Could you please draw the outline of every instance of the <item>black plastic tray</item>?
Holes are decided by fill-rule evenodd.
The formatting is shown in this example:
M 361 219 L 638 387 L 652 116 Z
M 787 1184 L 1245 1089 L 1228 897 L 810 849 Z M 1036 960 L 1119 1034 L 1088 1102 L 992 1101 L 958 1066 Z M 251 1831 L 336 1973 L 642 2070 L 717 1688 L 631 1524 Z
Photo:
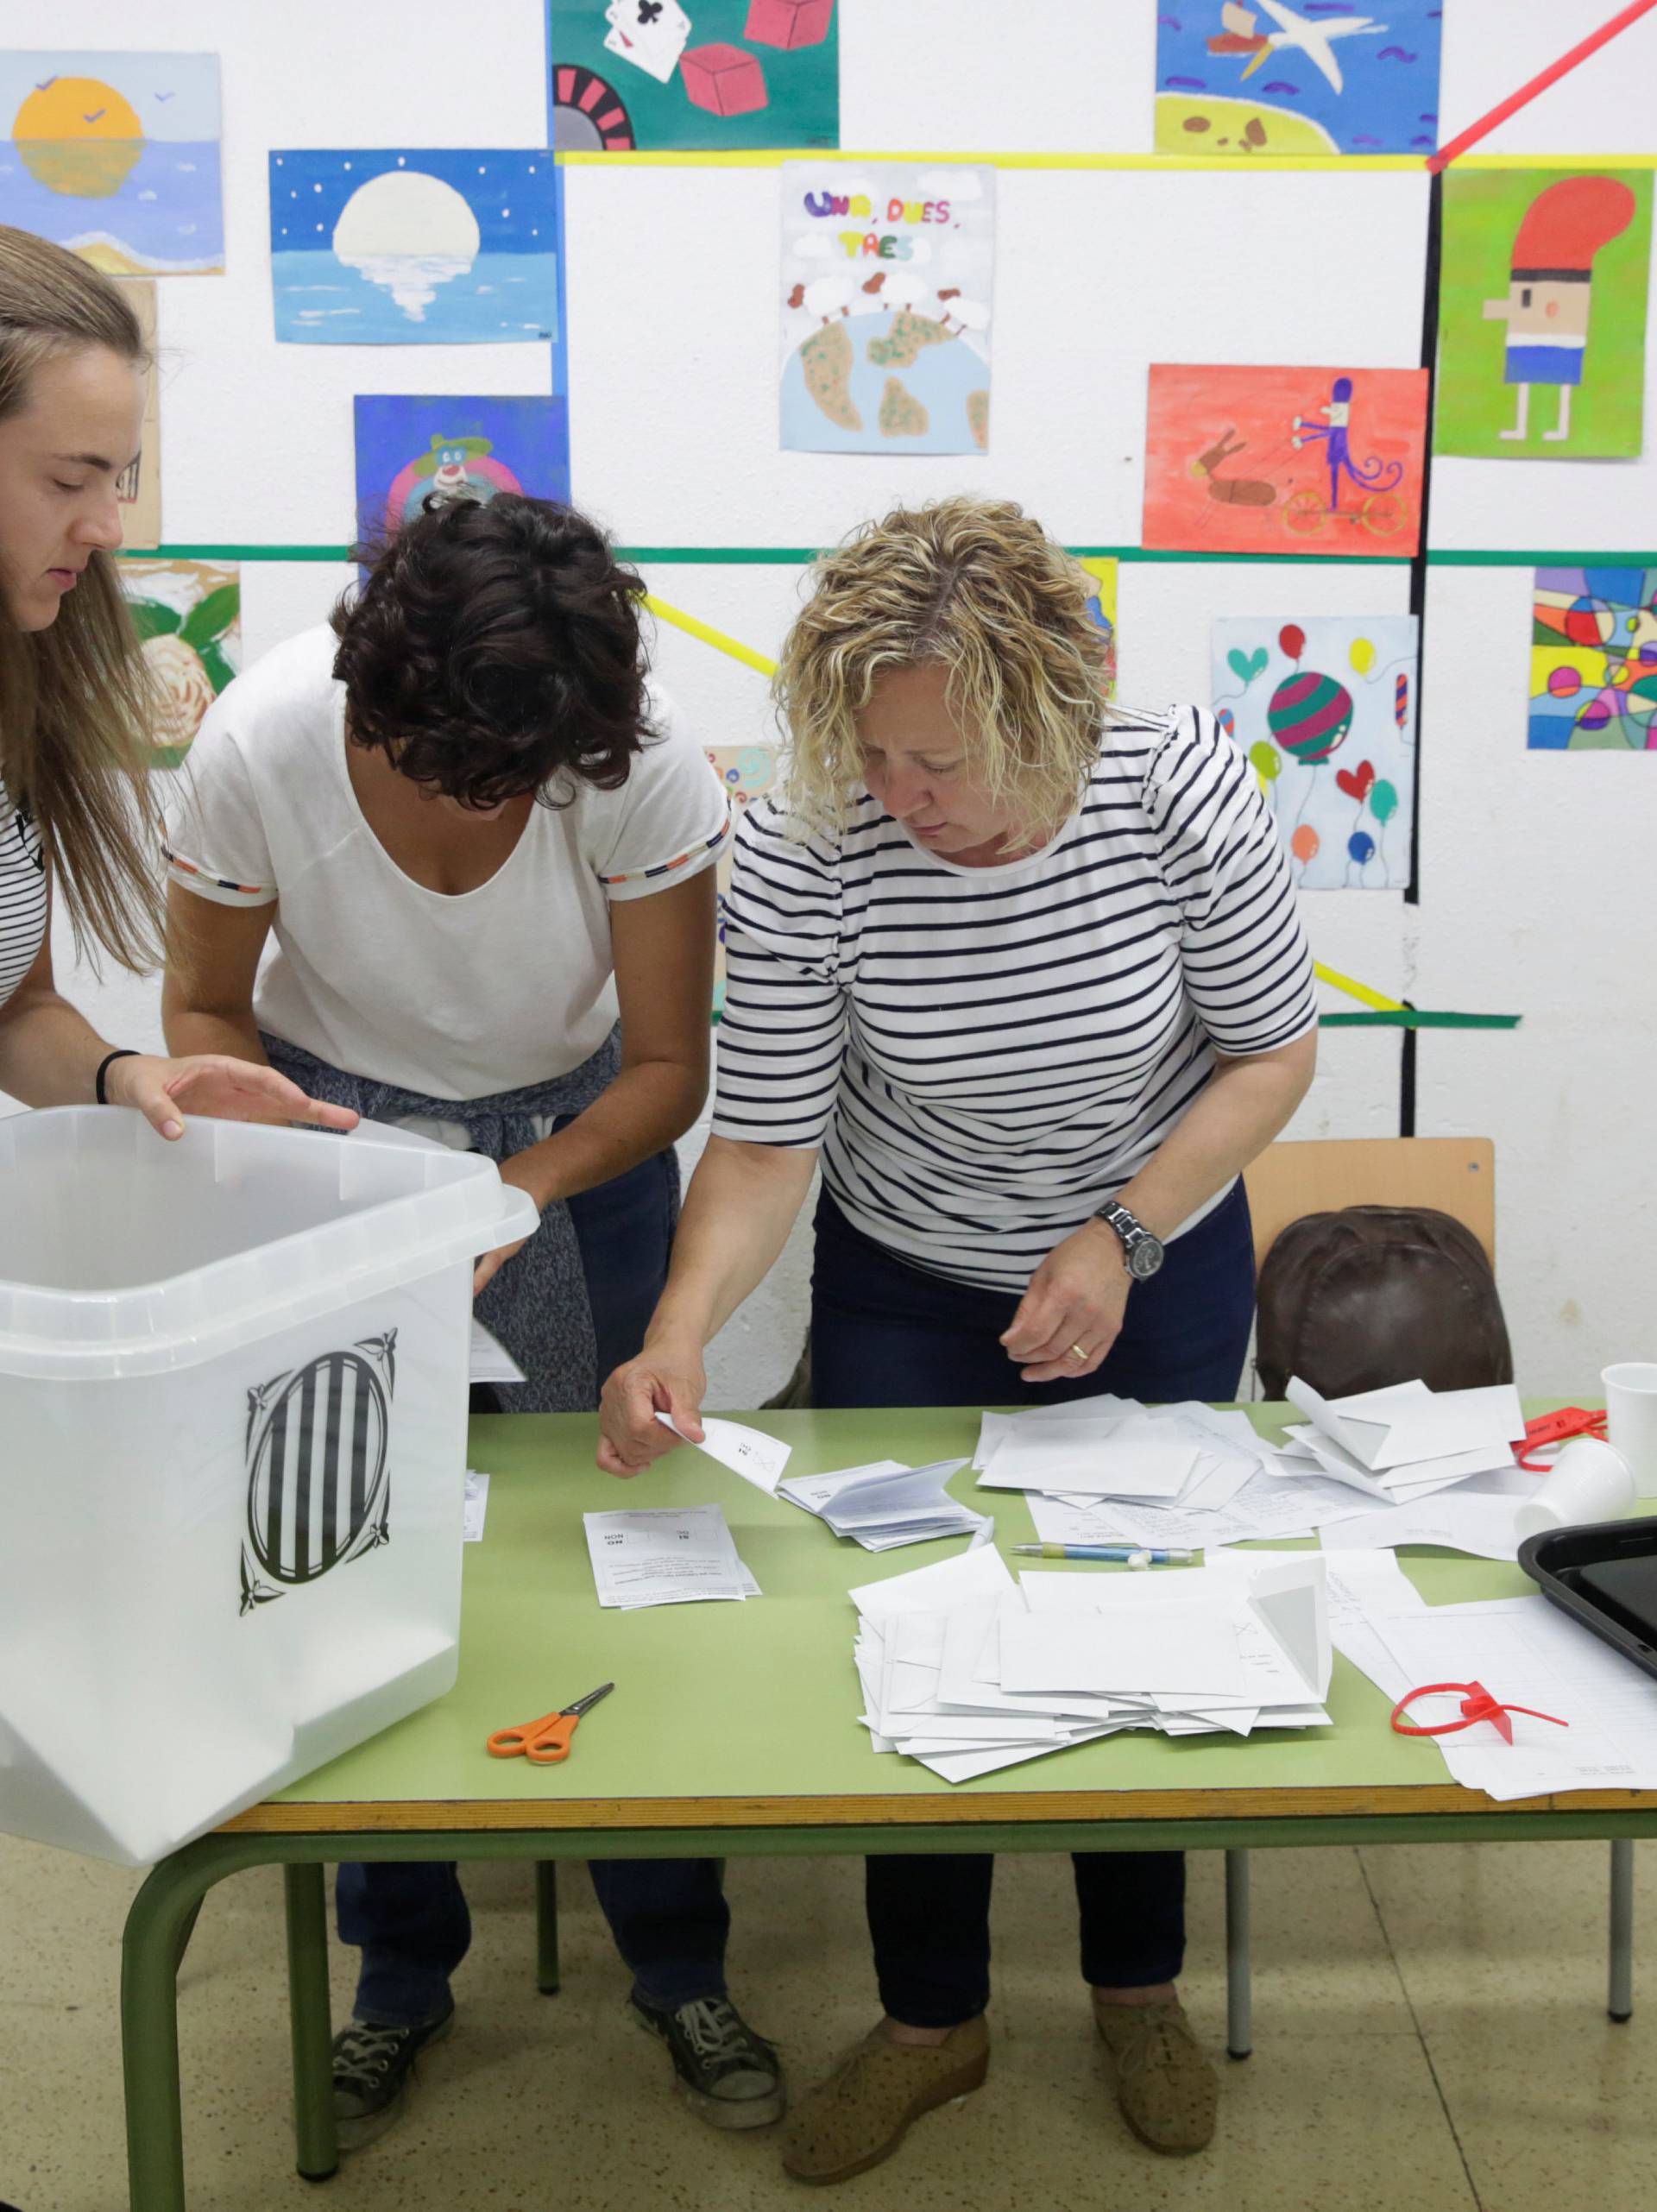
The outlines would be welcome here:
M 1545 1597 L 1648 1674 L 1657 1679 L 1657 1647 L 1645 1642 L 1606 1613 L 1578 1585 L 1581 1568 L 1616 1559 L 1657 1554 L 1657 1516 L 1566 1528 L 1530 1536 L 1519 1546 L 1517 1565 L 1537 1583 Z

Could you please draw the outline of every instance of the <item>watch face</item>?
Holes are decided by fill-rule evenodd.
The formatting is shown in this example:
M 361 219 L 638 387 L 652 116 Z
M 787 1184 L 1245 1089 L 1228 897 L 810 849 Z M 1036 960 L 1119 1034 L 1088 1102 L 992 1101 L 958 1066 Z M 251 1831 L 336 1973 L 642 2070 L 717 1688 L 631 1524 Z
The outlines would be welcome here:
M 1156 1274 L 1163 1264 L 1164 1248 L 1160 1240 L 1147 1232 L 1134 1242 L 1132 1249 L 1126 1254 L 1128 1270 L 1135 1279 L 1145 1279 Z

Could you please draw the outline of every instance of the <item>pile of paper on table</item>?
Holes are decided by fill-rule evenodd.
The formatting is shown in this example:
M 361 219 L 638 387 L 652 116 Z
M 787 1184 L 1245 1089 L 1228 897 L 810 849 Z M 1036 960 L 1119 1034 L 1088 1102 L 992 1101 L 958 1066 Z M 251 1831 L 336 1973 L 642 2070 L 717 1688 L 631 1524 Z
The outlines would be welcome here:
M 976 1535 L 992 1528 L 986 1517 L 957 1503 L 943 1485 L 966 1462 L 956 1459 L 913 1468 L 896 1460 L 883 1460 L 823 1474 L 791 1478 L 778 1484 L 775 1494 L 822 1519 L 836 1535 L 851 1537 L 865 1549 L 876 1552 L 956 1535 Z
M 1525 1437 L 1525 1422 L 1517 1391 L 1509 1384 L 1435 1393 L 1420 1380 L 1327 1401 L 1297 1377 L 1288 1384 L 1288 1400 L 1307 1417 L 1306 1425 L 1287 1429 L 1287 1465 L 1298 1464 L 1321 1485 L 1332 1480 L 1370 1500 L 1370 1511 L 1320 1517 L 1320 1528 L 1339 1518 L 1332 1542 L 1348 1548 L 1414 1544 L 1438 1545 L 1511 1560 L 1517 1551 L 1515 1516 L 1518 1503 L 1537 1489 L 1541 1477 L 1518 1467 L 1513 1445 Z
M 1395 1703 L 1427 1683 L 1481 1684 L 1501 1705 L 1531 1708 L 1509 1713 L 1511 1743 L 1487 1720 L 1433 1740 L 1455 1781 L 1503 1802 L 1576 1790 L 1657 1789 L 1657 1683 L 1540 1594 L 1433 1607 L 1427 1605 L 1388 1551 L 1326 1549 L 1332 1636 L 1336 1648 Z M 1413 1702 L 1405 1717 L 1418 1726 L 1460 1720 L 1459 1698 L 1452 1693 Z
M 1292 1468 L 1257 1434 L 1245 1411 L 1216 1409 L 1198 1402 L 1155 1408 L 1103 1394 L 1087 1400 L 1007 1414 L 984 1414 L 975 1464 L 980 1489 L 1024 1490 L 1037 1534 L 1045 1541 L 1080 1544 L 1113 1543 L 1200 1549 L 1243 1541 L 1309 1536 L 1320 1525 L 1366 1509 L 1351 1490 L 1313 1470 Z
M 854 1651 L 874 1749 L 909 1755 L 953 1783 L 1122 1730 L 1147 1728 L 1171 1736 L 1221 1733 L 1246 1737 L 1256 1729 L 1322 1725 L 1332 1657 L 1322 1553 L 1214 1553 L 1205 1566 L 1140 1575 L 1060 1570 L 1011 1576 L 995 1549 L 982 1544 L 937 1564 L 851 1591 L 860 1620 Z
M 713 1504 L 693 1508 L 627 1509 L 583 1514 L 583 1522 L 600 1607 L 625 1610 L 709 1599 L 739 1600 L 761 1594 L 759 1585 L 738 1554 L 721 1507 Z

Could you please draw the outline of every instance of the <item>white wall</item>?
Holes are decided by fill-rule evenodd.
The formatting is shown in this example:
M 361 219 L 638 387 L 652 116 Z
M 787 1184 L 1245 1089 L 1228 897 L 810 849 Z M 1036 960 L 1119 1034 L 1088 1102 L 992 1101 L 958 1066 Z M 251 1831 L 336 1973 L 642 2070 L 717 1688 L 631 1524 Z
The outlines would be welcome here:
M 775 446 L 774 170 L 585 167 L 567 171 L 573 463 L 576 496 L 635 545 L 817 545 L 892 499 L 967 487 L 1018 497 L 1067 543 L 1137 541 L 1149 360 L 1418 360 L 1427 186 L 1411 174 L 1003 171 L 1000 178 L 992 451 L 961 460 L 780 454 Z M 1523 1013 L 1517 1033 L 1423 1032 L 1420 1043 L 1420 1133 L 1489 1132 L 1497 1141 L 1501 1283 L 1526 1388 L 1585 1392 L 1603 1361 L 1651 1341 L 1654 1199 L 1642 1128 L 1657 1062 L 1650 1027 L 1654 942 L 1644 862 L 1657 822 L 1657 764 L 1627 756 L 1527 753 L 1528 568 L 1434 570 L 1424 637 L 1421 905 L 1387 893 L 1320 893 L 1302 902 L 1316 953 L 1332 966 L 1426 1005 Z M 224 56 L 229 274 L 161 285 L 165 529 L 168 542 L 341 543 L 352 526 L 351 395 L 357 391 L 545 391 L 544 347 L 276 348 L 270 334 L 264 155 L 270 146 L 391 142 L 536 144 L 545 136 L 541 0 L 482 0 L 462 12 L 432 0 L 286 0 L 282 10 L 166 0 L 135 23 L 123 0 L 56 0 L 49 35 L 67 45 L 213 48 Z M 842 142 L 849 148 L 980 152 L 1149 150 L 1154 8 L 1142 0 L 842 0 Z M 1121 569 L 1121 692 L 1131 700 L 1206 695 L 1210 618 L 1221 613 L 1395 612 L 1407 605 L 1402 568 L 1158 563 Z M 1657 457 L 1629 464 L 1446 460 L 1434 467 L 1436 547 L 1637 550 L 1653 540 Z M 1456 131 L 1605 17 L 1610 0 L 1446 0 L 1443 133 Z M 1657 147 L 1644 85 L 1657 70 L 1656 16 L 1502 128 L 1487 150 L 1600 153 Z M 723 1334 L 713 1361 L 713 1402 L 752 1405 L 783 1381 L 803 1329 L 805 1247 L 797 1237 L 782 1268 Z M 1397 1130 L 1399 1043 L 1394 1032 L 1333 1031 L 1295 1134 L 1388 1135 Z M 795 605 L 800 576 L 784 566 L 659 565 L 652 588 L 763 651 L 774 651 Z M 771 730 L 762 679 L 670 630 L 658 665 L 709 744 L 753 741 Z M 243 569 L 245 649 L 253 655 L 323 613 L 347 572 L 327 564 L 250 563 Z M 113 1042 L 153 1042 L 154 988 L 77 974 L 69 987 Z M 463 21 L 469 61 L 431 99 L 430 53 Z

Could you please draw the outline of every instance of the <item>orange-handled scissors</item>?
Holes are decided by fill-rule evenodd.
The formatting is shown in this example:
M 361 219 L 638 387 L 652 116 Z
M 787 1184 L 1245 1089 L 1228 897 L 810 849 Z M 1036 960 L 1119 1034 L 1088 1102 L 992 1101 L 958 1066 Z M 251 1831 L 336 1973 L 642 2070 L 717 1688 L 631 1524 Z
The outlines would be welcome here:
M 528 1724 L 496 1731 L 487 1739 L 488 1755 L 500 1758 L 522 1755 L 533 1763 L 558 1763 L 569 1757 L 573 1736 L 583 1715 L 614 1689 L 614 1682 L 608 1682 L 567 1707 L 559 1709 Z

